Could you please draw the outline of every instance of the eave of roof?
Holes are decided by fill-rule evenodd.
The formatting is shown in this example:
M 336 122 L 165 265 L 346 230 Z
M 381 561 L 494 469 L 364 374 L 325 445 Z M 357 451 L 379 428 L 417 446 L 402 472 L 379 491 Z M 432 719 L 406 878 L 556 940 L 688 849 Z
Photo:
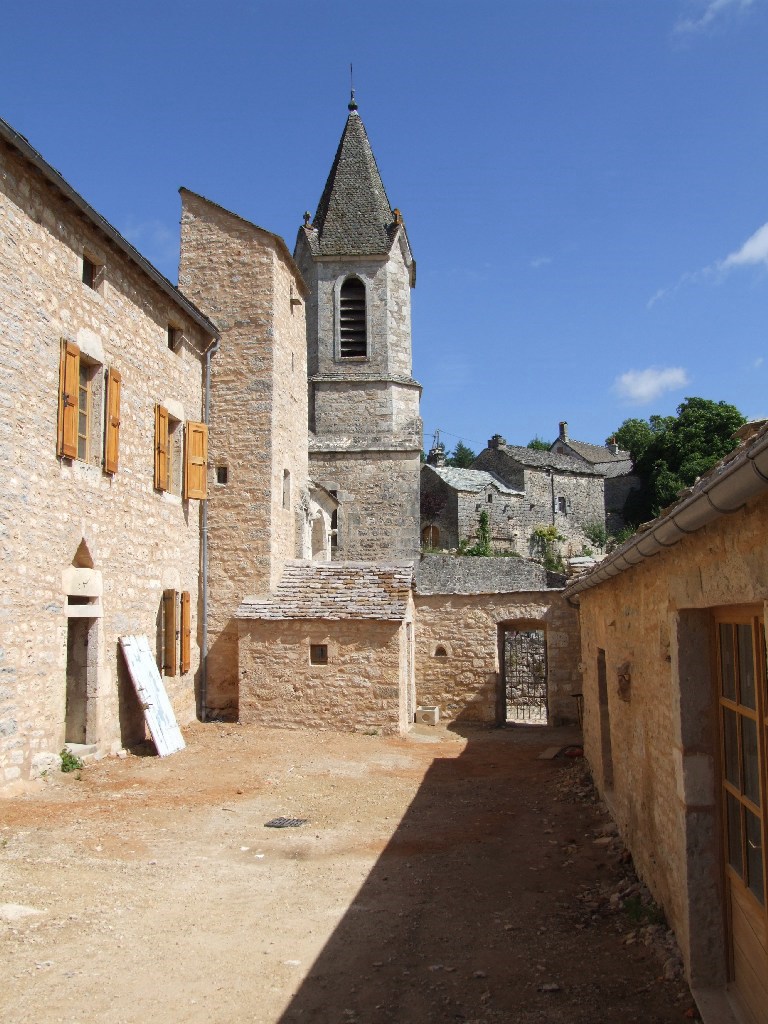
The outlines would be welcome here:
M 0 118 L 0 138 L 39 171 L 46 181 L 60 192 L 63 198 L 68 201 L 98 230 L 105 236 L 134 264 L 159 287 L 162 291 L 209 335 L 215 338 L 219 337 L 219 329 L 156 268 L 76 191 L 68 183 L 30 144 L 27 139 Z
M 665 510 L 654 520 L 641 526 L 637 533 L 592 569 L 567 585 L 565 595 L 570 598 L 599 585 L 672 546 L 724 515 L 739 511 L 749 499 L 768 492 L 768 419 L 745 425 L 733 434 L 743 442 L 685 491 L 677 502 Z

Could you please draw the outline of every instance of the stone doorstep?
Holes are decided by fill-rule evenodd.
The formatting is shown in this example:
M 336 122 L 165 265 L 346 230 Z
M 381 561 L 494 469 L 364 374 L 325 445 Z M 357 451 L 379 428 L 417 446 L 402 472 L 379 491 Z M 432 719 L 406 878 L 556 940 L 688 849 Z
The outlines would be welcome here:
M 72 755 L 77 757 L 84 763 L 99 760 L 98 744 L 81 744 L 68 742 L 64 744 L 64 748 L 69 751 Z
M 727 992 L 724 988 L 710 989 L 692 988 L 691 991 L 702 1020 L 703 1024 L 745 1024 L 744 1020 L 736 1010 L 728 997 Z

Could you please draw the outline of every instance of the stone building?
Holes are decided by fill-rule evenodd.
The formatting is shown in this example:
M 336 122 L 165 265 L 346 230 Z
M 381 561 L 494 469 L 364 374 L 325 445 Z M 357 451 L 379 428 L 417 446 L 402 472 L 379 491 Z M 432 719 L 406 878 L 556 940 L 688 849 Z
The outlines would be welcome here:
M 310 471 L 313 478 L 340 501 L 335 523 L 333 557 L 341 560 L 414 558 L 419 550 L 419 477 L 422 431 L 419 408 L 421 386 L 412 378 L 410 290 L 415 284 L 415 265 L 402 217 L 389 203 L 354 97 L 339 146 L 313 221 L 307 220 L 298 233 L 294 256 L 307 284 L 307 341 L 309 381 Z
M 458 548 L 461 541 L 473 542 L 477 537 L 479 518 L 482 511 L 487 511 L 494 551 L 519 551 L 521 546 L 527 548 L 527 538 L 521 543 L 518 526 L 525 497 L 524 492 L 512 489 L 493 474 L 485 471 L 428 464 L 421 469 L 422 545 L 426 548 L 449 550 Z
M 247 598 L 237 610 L 241 666 L 240 721 L 286 728 L 343 729 L 403 734 L 413 721 L 415 703 L 413 598 L 411 594 L 413 563 L 295 561 L 287 564 L 279 585 L 271 595 Z
M 309 491 L 307 445 L 306 333 L 304 307 L 308 290 L 283 240 L 200 196 L 182 188 L 180 287 L 216 322 L 222 338 L 211 364 L 211 497 L 207 528 L 209 552 L 208 655 L 205 702 L 207 712 L 218 717 L 237 717 L 239 678 L 236 611 L 245 594 L 267 592 L 277 584 L 287 560 L 312 553 L 312 528 L 319 522 L 321 538 L 315 549 L 324 553 L 330 532 L 330 511 L 313 501 Z M 333 499 L 325 495 L 321 503 L 333 505 Z
M 579 672 L 580 652 L 577 612 L 562 598 L 563 576 L 548 572 L 538 563 L 522 558 L 453 557 L 429 554 L 417 563 L 415 584 L 417 697 L 421 705 L 438 706 L 443 719 L 460 723 L 501 724 L 508 722 L 548 722 L 555 725 L 575 722 L 577 715 L 575 696 L 581 685 Z M 539 645 L 544 670 L 538 687 L 527 687 L 528 672 L 515 671 L 514 652 L 521 644 L 522 654 Z
M 10 782 L 46 768 L 67 741 L 103 753 L 144 738 L 144 720 L 119 651 L 119 636 L 145 633 L 155 649 L 173 707 L 181 723 L 194 719 L 200 662 L 200 564 L 201 508 L 207 493 L 207 429 L 204 404 L 204 367 L 217 333 L 211 322 L 78 195 L 17 132 L 0 120 L 0 349 L 4 374 L 0 453 L 3 483 L 0 499 L 0 548 L 6 569 L 0 622 L 0 782 Z
M 566 455 L 509 445 L 496 434 L 472 464 L 472 469 L 491 473 L 511 489 L 523 493 L 525 498 L 518 506 L 518 517 L 508 528 L 518 554 L 535 554 L 535 545 L 532 539 L 535 528 L 543 526 L 554 526 L 562 538 L 561 553 L 566 556 L 581 554 L 584 546 L 591 544 L 584 528 L 605 523 L 604 478 L 600 470 L 585 462 L 580 463 Z
M 674 504 L 590 572 L 569 585 L 564 594 L 579 604 L 582 645 L 585 750 L 596 780 L 640 872 L 661 905 L 681 947 L 688 977 L 705 1020 L 719 1023 L 733 1020 L 728 1002 L 738 1010 L 738 1020 L 758 1024 L 768 1022 L 768 913 L 766 906 L 768 831 L 768 698 L 765 635 L 768 587 L 768 422 L 743 426 L 740 446 L 706 474 Z
M 550 447 L 550 451 L 571 457 L 598 470 L 605 477 L 605 515 L 608 531 L 614 533 L 621 529 L 625 524 L 623 512 L 626 501 L 630 493 L 641 486 L 639 478 L 635 475 L 630 453 L 620 449 L 616 442 L 612 441 L 605 445 L 595 445 L 574 440 L 569 437 L 567 421 L 560 421 L 559 426 L 559 436 Z

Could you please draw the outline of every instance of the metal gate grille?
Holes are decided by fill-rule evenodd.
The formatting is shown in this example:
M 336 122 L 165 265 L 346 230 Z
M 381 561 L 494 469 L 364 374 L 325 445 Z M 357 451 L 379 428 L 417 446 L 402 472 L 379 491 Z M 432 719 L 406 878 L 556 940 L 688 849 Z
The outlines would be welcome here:
M 507 721 L 543 724 L 547 723 L 547 671 L 545 634 L 543 630 L 507 630 L 504 637 L 504 673 Z

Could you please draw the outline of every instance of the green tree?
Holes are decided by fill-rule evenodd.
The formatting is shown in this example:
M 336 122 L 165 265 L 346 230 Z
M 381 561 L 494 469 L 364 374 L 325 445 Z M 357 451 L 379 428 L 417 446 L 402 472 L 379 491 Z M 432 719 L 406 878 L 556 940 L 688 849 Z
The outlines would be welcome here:
M 537 435 L 529 441 L 527 445 L 527 448 L 535 450 L 545 451 L 549 451 L 550 447 L 550 443 L 541 438 L 541 437 Z
M 470 468 L 476 457 L 476 453 L 462 442 L 459 441 L 451 455 L 446 460 L 447 465 L 456 468 Z
M 479 514 L 478 521 L 477 540 L 474 545 L 469 546 L 467 541 L 462 542 L 459 546 L 459 554 L 467 556 L 482 556 L 486 557 L 492 554 L 491 544 L 492 540 L 489 516 L 487 510 L 482 510 Z
M 736 446 L 732 434 L 747 421 L 736 407 L 722 401 L 716 401 L 690 396 L 677 409 L 677 415 L 665 417 L 654 415 L 647 420 L 627 419 L 613 435 L 620 447 L 630 452 L 642 487 L 629 496 L 624 512 L 628 521 L 635 525 L 654 517 L 664 508 L 675 501 L 679 491 L 692 485 L 694 481 Z

